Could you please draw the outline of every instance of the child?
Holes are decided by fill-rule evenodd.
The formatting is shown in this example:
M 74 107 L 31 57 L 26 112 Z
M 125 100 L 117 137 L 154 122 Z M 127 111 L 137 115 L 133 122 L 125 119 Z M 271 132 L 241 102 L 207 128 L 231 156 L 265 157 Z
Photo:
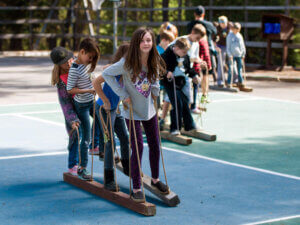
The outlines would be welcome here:
M 182 125 L 181 121 L 183 118 L 185 130 L 192 130 L 196 128 L 189 107 L 189 103 L 187 95 L 184 92 L 183 87 L 185 86 L 186 78 L 185 78 L 187 73 L 192 78 L 198 75 L 197 74 L 196 71 L 190 67 L 190 61 L 187 53 L 190 48 L 190 42 L 185 38 L 178 38 L 174 44 L 169 46 L 166 51 L 162 55 L 162 57 L 165 61 L 167 68 L 168 73 L 164 76 L 163 83 L 173 107 L 171 111 L 171 124 L 170 131 L 172 135 L 178 135 Z M 174 88 L 174 84 L 168 80 L 174 77 L 176 84 L 176 94 L 177 102 L 175 102 Z M 178 114 L 177 116 L 175 108 L 177 103 Z
M 119 100 L 119 96 L 116 95 L 106 82 L 105 84 L 103 77 L 100 75 L 94 80 L 93 85 L 97 94 L 98 94 L 99 98 L 97 102 L 97 106 L 103 106 L 101 113 L 103 117 L 105 124 L 107 120 L 107 112 L 110 111 L 111 123 L 108 121 L 107 127 L 110 136 L 110 125 L 111 125 L 113 133 L 115 132 L 120 140 L 121 154 L 122 159 L 121 160 L 123 167 L 124 173 L 129 176 L 129 139 L 124 119 L 117 111 Z M 114 174 L 113 161 L 112 142 L 108 141 L 105 146 L 104 177 L 104 187 L 111 191 L 118 191 L 118 188 L 115 182 Z M 118 49 L 113 59 L 112 63 L 118 62 L 126 53 L 129 47 L 129 43 L 123 43 Z M 104 146 L 103 139 L 103 126 L 101 131 L 100 129 L 100 146 Z M 116 77 L 117 81 L 121 82 L 120 81 L 121 75 Z M 113 134 L 113 144 L 115 143 L 115 139 Z M 103 90 L 102 87 L 102 83 L 104 83 Z M 99 107 L 98 110 L 99 113 Z
M 168 187 L 159 180 L 159 170 L 160 148 L 159 133 L 156 112 L 154 102 L 159 94 L 159 74 L 165 71 L 165 66 L 163 61 L 157 51 L 155 43 L 155 37 L 153 31 L 148 28 L 138 28 L 133 34 L 127 55 L 119 61 L 103 71 L 103 77 L 117 95 L 124 99 L 123 102 L 129 108 L 122 110 L 122 114 L 126 119 L 127 126 L 131 128 L 130 134 L 132 150 L 131 163 L 131 174 L 133 181 L 133 193 L 131 197 L 134 201 L 140 202 L 144 202 L 144 197 L 140 187 L 141 186 L 140 173 L 137 159 L 136 148 L 138 148 L 140 159 L 142 159 L 143 147 L 143 138 L 141 124 L 142 123 L 145 131 L 149 148 L 149 155 L 152 178 L 151 185 L 156 188 L 162 193 L 168 193 Z M 135 145 L 135 141 L 133 129 L 133 124 L 128 125 L 131 119 L 129 106 L 132 104 L 133 110 L 133 121 L 135 125 L 138 146 Z M 123 87 L 121 87 L 114 77 L 122 73 L 123 81 Z
M 69 51 L 62 47 L 57 47 L 52 50 L 50 55 L 51 59 L 54 64 L 54 67 L 52 71 L 52 76 L 51 81 L 52 85 L 57 87 L 58 98 L 64 115 L 67 132 L 69 136 L 69 141 L 68 148 L 69 152 L 68 161 L 68 168 L 69 168 L 68 172 L 74 175 L 77 175 L 78 153 L 78 143 L 77 134 L 74 129 L 79 127 L 80 122 L 76 113 L 74 109 L 73 100 L 72 96 L 67 92 L 66 88 L 68 76 L 68 72 L 71 65 L 73 61 L 73 53 Z
M 238 86 L 242 91 L 245 87 L 244 83 L 243 85 L 242 68 L 242 60 L 245 58 L 246 50 L 244 43 L 243 37 L 240 33 L 241 27 L 240 23 L 234 23 L 233 27 L 232 28 L 232 32 L 229 33 L 226 39 L 226 44 L 227 54 L 229 58 L 228 78 L 227 83 L 227 87 L 231 87 L 232 65 L 235 60 L 237 64 L 238 78 L 239 83 Z
M 211 69 L 211 60 L 210 56 L 208 43 L 206 35 L 206 30 L 204 26 L 200 24 L 199 23 L 199 27 L 201 38 L 199 42 L 199 53 L 200 63 L 194 63 L 194 67 L 197 73 L 200 74 L 200 70 L 202 70 L 202 75 L 203 75 L 201 84 L 202 92 L 201 103 L 207 103 L 209 102 L 207 98 L 209 85 L 209 82 L 208 71 L 206 71 Z M 197 99 L 198 85 L 195 83 L 193 83 L 193 103 L 191 104 L 191 108 L 193 113 L 200 113 L 200 112 L 196 106 L 197 104 Z
M 174 38 L 177 38 L 178 36 L 178 30 L 176 26 L 169 22 L 165 22 L 160 26 L 159 33 L 159 34 L 156 39 L 156 44 L 159 45 L 160 41 L 160 36 L 164 31 L 171 32 L 174 36 Z
M 170 43 L 174 41 L 175 37 L 173 33 L 167 30 L 165 30 L 160 33 L 160 42 L 158 46 L 157 44 L 157 49 L 160 55 L 164 52 Z M 161 118 L 160 123 L 160 130 L 163 130 L 164 125 L 164 121 L 167 115 L 170 103 L 170 102 L 167 95 L 164 91 L 164 97 L 163 101 Z M 163 90 L 165 89 L 161 85 L 161 90 Z
M 71 94 L 75 94 L 74 101 L 75 109 L 79 118 L 81 122 L 80 128 L 81 126 L 82 136 L 80 146 L 80 151 L 81 163 L 78 169 L 78 175 L 80 179 L 86 180 L 90 180 L 92 179 L 86 168 L 88 161 L 88 150 L 90 139 L 91 134 L 91 129 L 89 116 L 93 114 L 93 100 L 95 92 L 92 85 L 91 74 L 95 68 L 100 55 L 100 50 L 97 44 L 94 40 L 90 38 L 86 38 L 80 43 L 78 57 L 73 63 L 69 71 L 69 75 L 67 85 L 67 91 Z M 90 65 L 89 70 L 86 66 Z

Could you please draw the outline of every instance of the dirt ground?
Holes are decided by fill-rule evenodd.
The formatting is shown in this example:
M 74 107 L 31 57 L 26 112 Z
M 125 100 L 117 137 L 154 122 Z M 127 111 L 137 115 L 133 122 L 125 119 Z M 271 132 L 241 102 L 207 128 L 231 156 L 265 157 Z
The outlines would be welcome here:
M 53 102 L 57 100 L 56 88 L 51 86 L 50 82 L 52 66 L 50 59 L 43 57 L 39 58 L 25 57 L 7 57 L 5 58 L 0 58 L 0 104 L 16 104 L 40 102 Z M 260 81 L 250 80 L 246 83 L 255 89 L 252 93 L 239 93 L 242 94 L 287 100 L 300 102 L 300 83 L 271 81 Z M 291 75 L 300 77 L 300 72 L 298 71 Z M 98 67 L 95 72 L 96 76 L 99 72 L 100 68 Z M 108 61 L 100 61 L 100 64 L 106 64 Z M 264 73 L 270 75 L 270 70 Z M 264 74 L 263 70 L 258 72 Z

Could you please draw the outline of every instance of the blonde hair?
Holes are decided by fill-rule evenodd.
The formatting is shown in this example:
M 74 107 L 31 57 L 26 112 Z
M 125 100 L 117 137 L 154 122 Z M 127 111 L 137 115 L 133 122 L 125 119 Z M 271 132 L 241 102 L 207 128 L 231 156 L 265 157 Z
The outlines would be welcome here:
M 55 86 L 56 85 L 59 83 L 60 70 L 60 66 L 56 64 L 54 64 L 54 66 L 52 70 L 51 85 Z
M 159 33 L 161 35 L 163 31 L 167 31 L 172 32 L 175 38 L 179 37 L 178 36 L 178 30 L 176 26 L 169 22 L 165 22 L 160 26 Z
M 192 32 L 193 30 L 195 34 L 200 34 L 202 38 L 203 37 L 206 35 L 206 28 L 201 24 L 197 24 L 193 27 Z
M 180 49 L 189 50 L 191 46 L 189 42 L 186 38 L 181 38 L 177 39 L 174 45 L 175 46 L 176 46 Z
M 223 15 L 223 16 L 218 17 L 218 22 L 221 23 L 222 22 L 226 24 L 228 23 L 228 18 L 227 17 Z

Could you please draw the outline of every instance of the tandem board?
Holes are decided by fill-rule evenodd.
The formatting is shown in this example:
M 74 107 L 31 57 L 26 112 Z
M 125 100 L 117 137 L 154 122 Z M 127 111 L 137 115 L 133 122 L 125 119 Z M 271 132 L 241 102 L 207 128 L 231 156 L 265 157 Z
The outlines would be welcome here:
M 63 176 L 64 182 L 68 183 L 79 188 L 112 202 L 119 205 L 146 216 L 154 216 L 156 213 L 156 207 L 154 204 L 146 202 L 142 203 L 138 203 L 131 199 L 129 195 L 125 193 L 118 191 L 120 192 L 112 192 L 108 190 L 105 189 L 103 184 L 100 183 L 95 181 L 85 181 L 69 173 L 64 173 Z
M 159 198 L 166 204 L 171 207 L 173 207 L 177 206 L 180 202 L 178 195 L 170 190 L 168 194 L 163 194 L 151 185 L 151 177 L 143 173 L 142 176 L 143 183 L 145 188 L 151 192 L 153 194 Z M 116 164 L 116 168 L 122 172 L 123 172 L 123 168 L 121 162 L 119 162 Z
M 192 137 L 203 140 L 208 141 L 216 141 L 217 135 L 206 131 L 205 131 L 201 129 L 194 130 L 190 131 L 186 131 L 183 129 L 181 129 L 181 133 L 183 137 L 186 136 Z M 167 130 L 169 129 L 169 124 L 165 124 L 164 129 Z M 164 131 L 167 132 L 169 131 Z

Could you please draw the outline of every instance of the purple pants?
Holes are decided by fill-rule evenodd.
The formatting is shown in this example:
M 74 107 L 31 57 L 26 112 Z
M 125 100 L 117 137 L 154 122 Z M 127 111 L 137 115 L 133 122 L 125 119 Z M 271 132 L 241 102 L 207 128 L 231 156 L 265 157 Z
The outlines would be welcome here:
M 156 115 L 148 121 L 140 121 L 136 120 L 134 121 L 135 125 L 137 140 L 138 149 L 139 153 L 140 161 L 142 160 L 143 150 L 143 140 L 141 124 L 143 125 L 147 140 L 149 148 L 149 156 L 151 172 L 152 178 L 157 179 L 159 176 L 159 168 L 160 152 L 160 148 L 157 118 Z M 136 151 L 135 138 L 134 140 L 133 124 L 131 124 L 131 133 L 129 127 L 129 121 L 130 120 L 126 119 L 126 123 L 129 131 L 131 134 L 131 144 L 132 148 L 131 165 L 131 174 L 133 182 L 133 188 L 138 190 L 141 186 L 140 172 L 139 170 Z

